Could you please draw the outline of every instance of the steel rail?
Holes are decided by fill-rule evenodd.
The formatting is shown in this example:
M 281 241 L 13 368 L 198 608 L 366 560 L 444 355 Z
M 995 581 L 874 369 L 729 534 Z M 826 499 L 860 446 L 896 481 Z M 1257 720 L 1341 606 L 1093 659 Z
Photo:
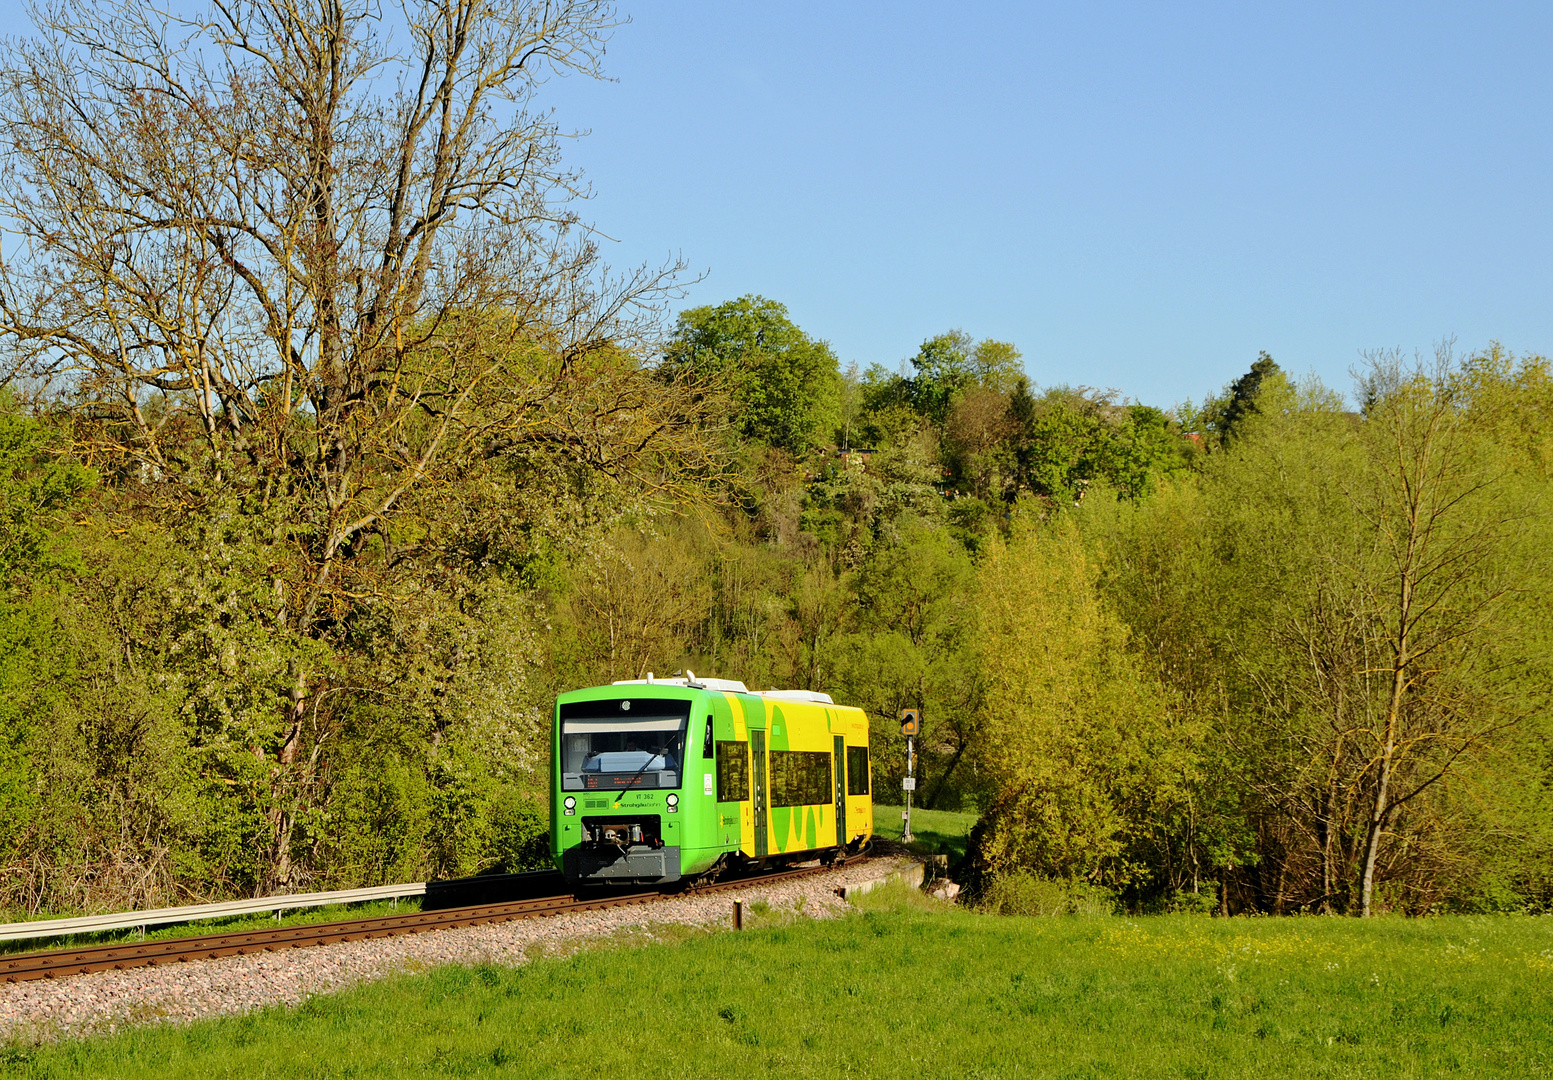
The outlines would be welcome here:
M 39 952 L 0 957 L 0 982 L 16 982 L 209 959 L 380 938 L 660 901 L 688 893 L 676 891 L 654 891 L 581 898 L 567 895 L 308 925 Z M 827 867 L 814 867 L 726 880 L 695 888 L 690 895 L 752 887 L 826 872 Z
M 0 924 L 0 942 L 35 939 L 210 920 L 264 912 L 444 894 L 464 889 L 498 888 L 510 882 L 558 876 L 556 871 L 538 871 L 526 873 L 408 883 L 312 893 L 276 895 L 241 900 L 46 920 Z

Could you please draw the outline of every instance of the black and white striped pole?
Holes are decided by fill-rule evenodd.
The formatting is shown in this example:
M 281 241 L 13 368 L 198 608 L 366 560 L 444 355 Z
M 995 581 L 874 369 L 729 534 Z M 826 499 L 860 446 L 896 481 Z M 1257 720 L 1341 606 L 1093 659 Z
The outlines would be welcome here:
M 914 771 L 914 739 L 919 734 L 920 724 L 920 708 L 904 708 L 901 712 L 901 729 L 907 744 L 907 774 L 902 783 L 905 799 L 903 814 L 903 842 L 909 843 L 914 839 L 911 829 L 911 811 L 916 782 Z

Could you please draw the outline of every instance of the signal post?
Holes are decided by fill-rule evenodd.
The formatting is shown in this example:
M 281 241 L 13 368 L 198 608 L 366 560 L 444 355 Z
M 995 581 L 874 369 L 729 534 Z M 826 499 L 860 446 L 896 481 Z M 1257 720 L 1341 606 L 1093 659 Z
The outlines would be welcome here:
M 914 839 L 911 829 L 911 811 L 916 782 L 914 771 L 914 740 L 920 730 L 920 708 L 904 708 L 901 712 L 901 730 L 907 741 L 907 774 L 902 783 L 905 799 L 905 807 L 903 811 L 903 842 L 909 842 Z

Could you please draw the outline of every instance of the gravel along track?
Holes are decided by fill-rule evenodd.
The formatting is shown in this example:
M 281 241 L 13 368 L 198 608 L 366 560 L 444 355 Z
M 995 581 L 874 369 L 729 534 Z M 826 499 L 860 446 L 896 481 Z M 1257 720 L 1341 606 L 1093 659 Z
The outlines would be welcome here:
M 310 997 L 401 972 L 446 964 L 521 963 L 621 932 L 669 924 L 730 927 L 733 900 L 763 901 L 775 910 L 800 910 L 804 916 L 830 918 L 848 909 L 834 890 L 884 877 L 909 865 L 906 859 L 874 859 L 831 872 L 737 890 L 677 896 L 656 902 L 456 929 L 193 962 L 0 985 L 0 1040 L 34 1042 L 60 1037 L 111 1032 L 129 1024 L 148 1022 L 181 1023 L 278 1004 L 295 1005 Z

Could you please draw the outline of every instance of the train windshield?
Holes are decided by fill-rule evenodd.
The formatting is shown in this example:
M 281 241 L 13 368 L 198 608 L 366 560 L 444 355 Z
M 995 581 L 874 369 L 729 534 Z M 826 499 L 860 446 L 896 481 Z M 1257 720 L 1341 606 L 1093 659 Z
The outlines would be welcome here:
M 561 706 L 559 739 L 563 790 L 607 790 L 680 788 L 689 702 L 657 699 L 621 700 L 571 703 Z

